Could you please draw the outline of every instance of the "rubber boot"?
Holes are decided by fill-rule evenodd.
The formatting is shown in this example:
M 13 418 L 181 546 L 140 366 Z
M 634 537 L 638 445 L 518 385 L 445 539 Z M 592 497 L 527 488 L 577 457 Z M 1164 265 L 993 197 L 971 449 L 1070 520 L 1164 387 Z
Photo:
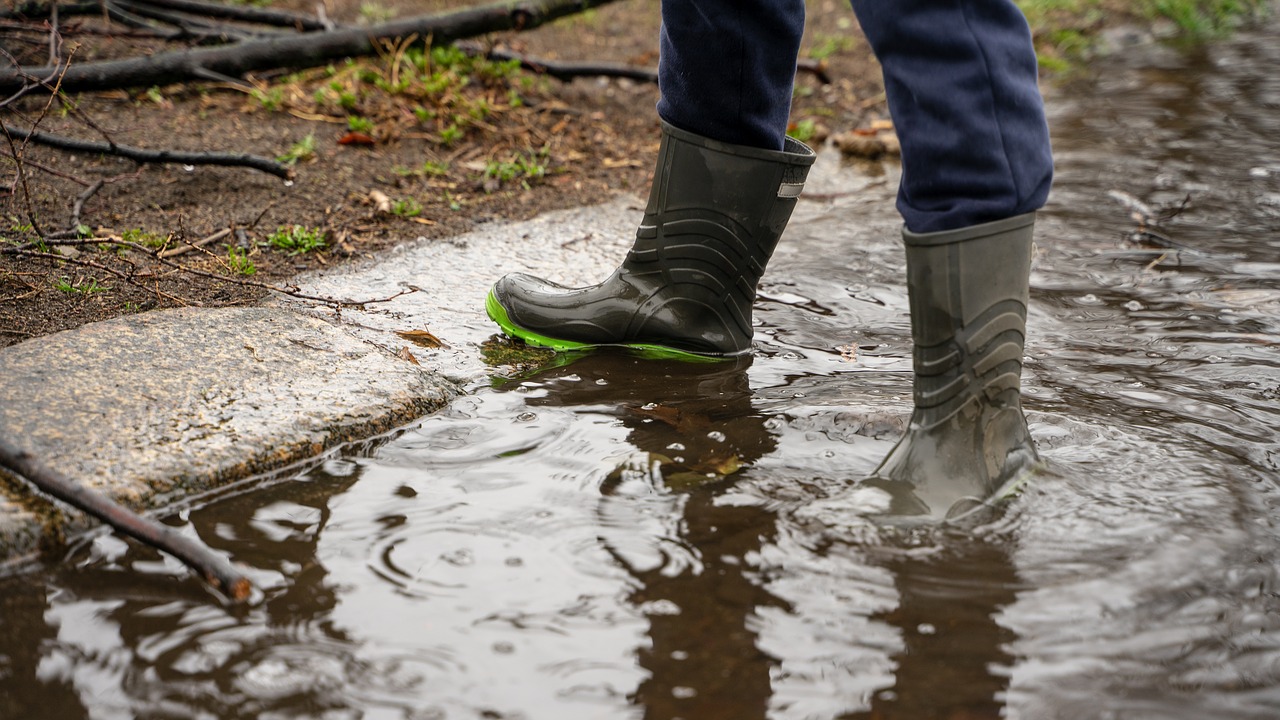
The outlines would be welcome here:
M 815 156 L 810 147 L 787 137 L 783 152 L 726 144 L 663 124 L 658 161 L 647 205 L 634 245 L 619 268 L 601 284 L 575 290 L 522 273 L 507 275 L 494 284 L 485 304 L 488 314 L 505 332 L 530 344 L 561 350 L 621 346 L 658 355 L 691 359 L 741 356 L 752 348 L 752 308 L 758 282 L 795 205 Z
M 899 521 L 958 521 L 970 517 L 1007 492 L 1039 463 L 1021 407 L 1020 384 L 1026 320 L 1034 212 L 963 229 L 920 234 L 904 230 L 914 359 L 914 409 L 907 432 L 865 484 L 885 489 L 893 496 L 888 514 Z

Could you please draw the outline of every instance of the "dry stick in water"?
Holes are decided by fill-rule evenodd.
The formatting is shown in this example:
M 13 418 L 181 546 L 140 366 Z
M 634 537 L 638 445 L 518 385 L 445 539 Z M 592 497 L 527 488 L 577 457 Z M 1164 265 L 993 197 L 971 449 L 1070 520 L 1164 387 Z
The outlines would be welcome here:
M 234 602 L 242 602 L 249 597 L 253 585 L 228 560 L 202 544 L 154 521 L 139 515 L 99 493 L 39 464 L 30 452 L 16 448 L 0 437 L 0 465 L 28 481 L 44 492 L 103 521 L 119 532 L 170 554 L 199 574 L 208 584 Z

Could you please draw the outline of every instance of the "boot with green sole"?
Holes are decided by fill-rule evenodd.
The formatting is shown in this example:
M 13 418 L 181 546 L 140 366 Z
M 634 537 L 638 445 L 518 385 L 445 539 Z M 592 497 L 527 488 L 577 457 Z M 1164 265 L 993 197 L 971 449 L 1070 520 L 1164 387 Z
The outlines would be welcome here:
M 602 283 L 584 288 L 568 288 L 521 272 L 502 277 L 492 288 L 486 300 L 487 314 L 508 334 L 530 344 L 563 351 L 615 345 L 655 356 L 699 360 L 738 357 L 751 351 L 752 309 L 758 282 L 791 215 L 815 157 L 813 150 L 788 136 L 782 151 L 726 144 L 664 124 L 656 170 L 647 205 L 634 245 L 619 268 Z
M 887 515 L 896 521 L 930 523 L 975 520 L 996 501 L 1016 490 L 1017 485 L 1040 465 L 1019 400 L 1028 298 L 1034 212 L 963 229 L 921 234 L 904 231 L 913 344 L 914 409 L 907 432 L 864 485 L 882 488 L 892 497 Z

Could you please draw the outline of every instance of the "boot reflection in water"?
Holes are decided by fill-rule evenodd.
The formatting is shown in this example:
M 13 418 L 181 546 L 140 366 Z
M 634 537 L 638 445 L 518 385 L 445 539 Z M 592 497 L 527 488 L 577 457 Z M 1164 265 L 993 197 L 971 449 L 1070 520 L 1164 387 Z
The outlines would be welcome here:
M 904 219 L 913 341 L 915 406 L 909 430 L 866 484 L 890 492 L 892 517 L 936 522 L 964 518 L 1038 462 L 1020 406 L 1019 391 L 1034 213 L 1047 199 L 1052 177 L 1052 160 L 1029 27 L 1013 0 L 963 0 L 942 4 L 925 0 L 851 0 L 860 25 L 881 64 L 890 111 L 901 141 L 903 169 L 897 206 Z M 633 248 L 617 271 L 598 285 L 571 289 L 520 273 L 499 279 L 488 296 L 486 310 L 506 334 L 561 351 L 615 345 L 659 356 L 705 359 L 733 358 L 750 353 L 754 292 L 806 180 L 814 152 L 785 135 L 804 16 L 804 0 L 663 0 L 660 66 L 662 144 L 649 199 Z
M 749 356 L 713 364 L 698 364 L 669 359 L 648 359 L 608 351 L 580 357 L 568 365 L 543 369 L 520 380 L 527 407 L 578 408 L 615 415 L 638 455 L 609 474 L 601 485 L 598 526 L 603 546 L 635 581 L 628 601 L 647 615 L 650 643 L 639 652 L 638 662 L 649 673 L 632 696 L 648 718 L 733 718 L 737 720 L 765 720 L 776 660 L 760 649 L 757 633 L 759 609 L 786 605 L 760 584 L 752 559 L 777 538 L 777 512 L 761 504 L 722 502 L 723 495 L 738 481 L 739 469 L 776 450 L 777 441 L 754 406 L 746 372 L 753 359 Z

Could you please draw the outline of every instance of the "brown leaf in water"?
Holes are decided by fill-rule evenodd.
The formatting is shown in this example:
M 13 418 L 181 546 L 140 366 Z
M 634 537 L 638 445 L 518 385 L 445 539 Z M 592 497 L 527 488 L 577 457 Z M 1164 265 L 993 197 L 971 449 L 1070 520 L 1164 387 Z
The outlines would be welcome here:
M 691 433 L 707 428 L 711 422 L 707 416 L 697 413 L 686 412 L 677 407 L 662 405 L 650 404 L 645 406 L 627 408 L 630 412 L 665 423 L 683 433 Z
M 431 348 L 447 348 L 449 346 L 432 333 L 424 329 L 422 330 L 396 331 L 398 336 L 422 347 Z
M 727 476 L 737 471 L 742 467 L 742 463 L 737 455 L 733 455 L 719 461 L 712 467 L 712 471 L 722 476 Z

